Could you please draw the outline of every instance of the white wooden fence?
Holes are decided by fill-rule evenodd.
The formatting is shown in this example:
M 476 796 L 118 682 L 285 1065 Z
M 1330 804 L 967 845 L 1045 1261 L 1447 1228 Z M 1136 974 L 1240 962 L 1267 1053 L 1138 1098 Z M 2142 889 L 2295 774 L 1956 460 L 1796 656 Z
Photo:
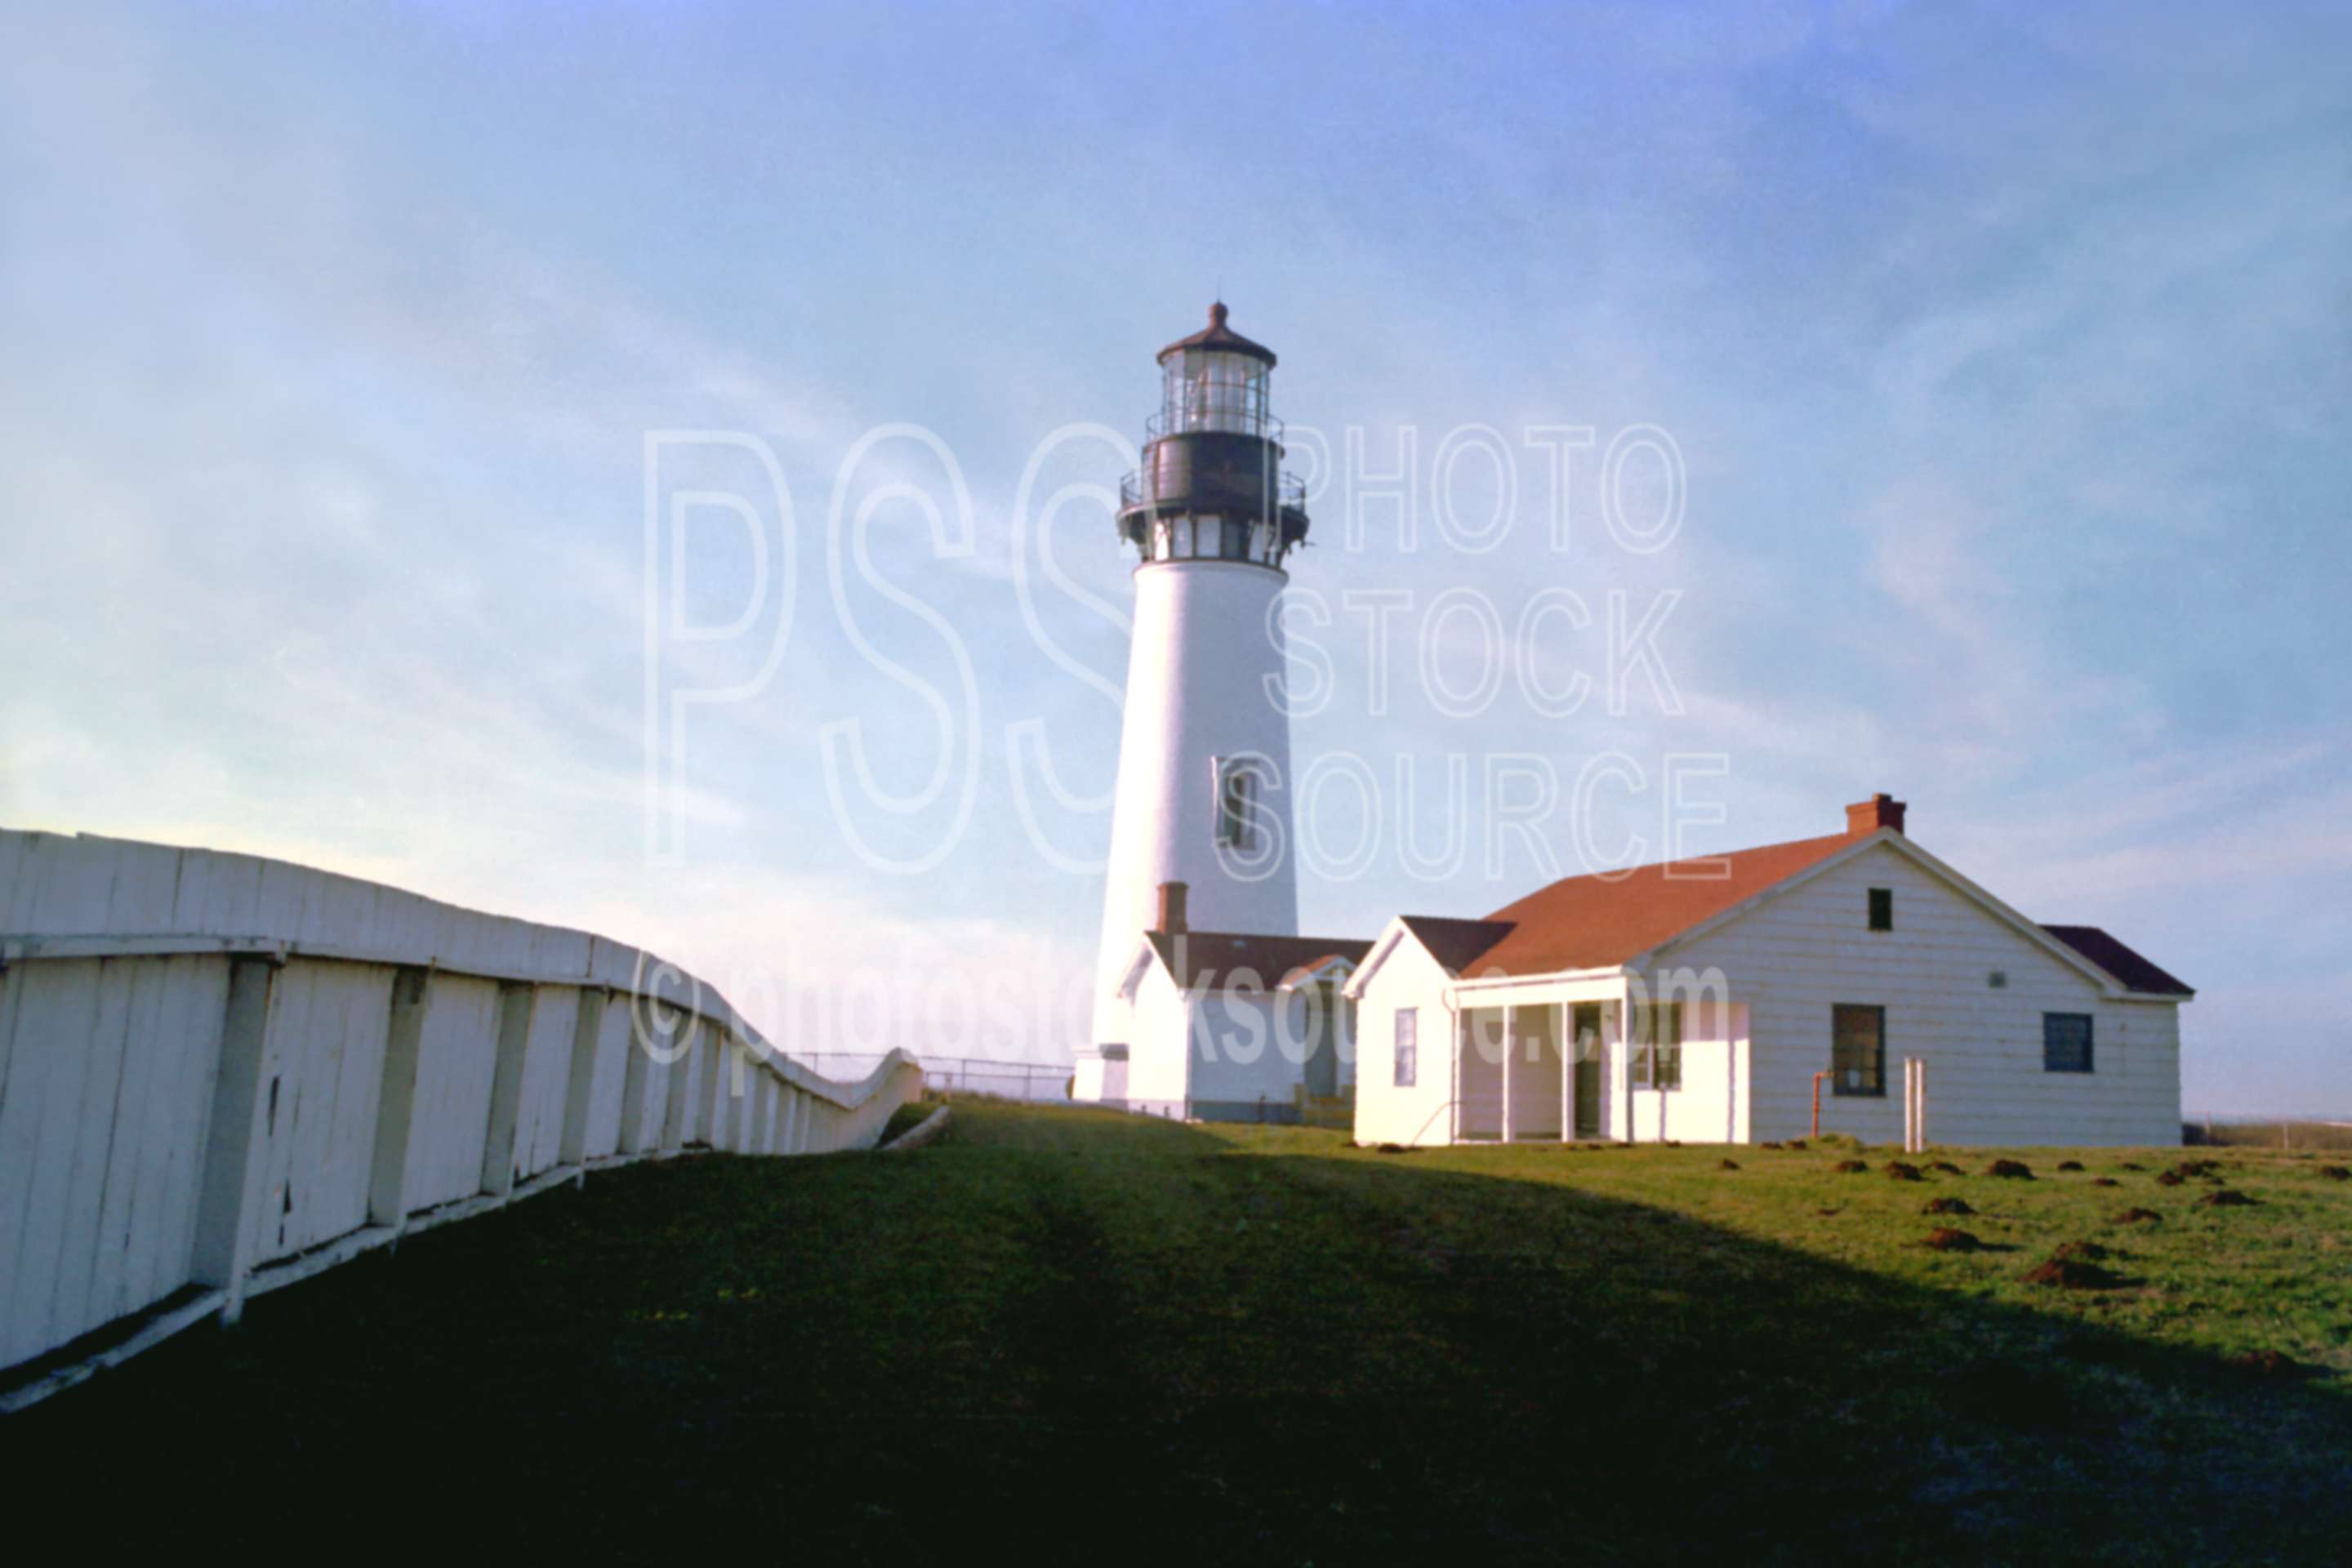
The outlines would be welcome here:
M 873 1146 L 894 1110 L 921 1092 L 921 1066 L 895 1051 L 856 1082 L 834 1082 L 780 1055 L 711 988 L 651 955 L 596 936 L 466 910 L 388 887 L 256 857 L 97 837 L 0 830 L 0 1412 L 29 1403 L 212 1315 L 234 1321 L 246 1300 L 431 1225 L 475 1215 L 602 1168 L 697 1147 L 789 1155 Z

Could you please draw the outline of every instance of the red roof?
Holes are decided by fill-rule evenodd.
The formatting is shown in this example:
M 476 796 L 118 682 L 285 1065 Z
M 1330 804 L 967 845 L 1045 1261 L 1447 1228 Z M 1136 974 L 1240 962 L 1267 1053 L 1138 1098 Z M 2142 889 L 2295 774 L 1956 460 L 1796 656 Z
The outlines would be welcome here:
M 1519 975 L 1618 966 L 1853 845 L 1858 839 L 1843 834 L 1752 848 L 1711 858 L 1654 864 L 1622 871 L 1562 879 L 1488 916 L 1488 921 L 1510 923 L 1513 930 L 1475 958 L 1462 973 Z
M 1402 923 L 1455 977 L 1518 976 L 1621 966 L 1843 850 L 1868 835 L 1864 831 L 1766 846 L 1707 859 L 1659 863 L 1616 873 L 1592 874 L 1559 880 L 1480 921 L 1408 915 Z M 2192 988 L 2098 927 L 2048 925 L 2039 928 L 2137 994 L 2193 996 Z

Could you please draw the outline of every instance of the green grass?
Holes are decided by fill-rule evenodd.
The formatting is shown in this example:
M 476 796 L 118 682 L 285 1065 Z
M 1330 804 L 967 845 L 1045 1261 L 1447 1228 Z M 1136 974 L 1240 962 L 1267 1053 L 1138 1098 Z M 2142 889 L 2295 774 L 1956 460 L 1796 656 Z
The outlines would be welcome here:
M 423 1530 L 469 1549 L 509 1539 L 546 1555 L 686 1552 L 726 1541 L 803 1562 L 1099 1561 L 1109 1555 L 1276 1563 L 1732 1555 L 1748 1560 L 2333 1561 L 2352 1521 L 2352 1185 L 2321 1179 L 2322 1158 L 2209 1151 L 2257 1207 L 2194 1208 L 2206 1185 L 2155 1184 L 2183 1151 L 2083 1152 L 2084 1173 L 2055 1174 L 2058 1152 L 2022 1152 L 2039 1180 L 1937 1176 L 1918 1184 L 1829 1170 L 1852 1150 L 1483 1148 L 1381 1156 L 1319 1131 L 1188 1128 L 1094 1112 L 970 1101 L 941 1142 L 908 1157 L 683 1161 L 626 1171 L 421 1238 L 255 1303 L 242 1330 L 188 1336 L 0 1428 L 12 1489 L 119 1542 L 232 1516 L 282 1540 L 324 1516 L 342 1541 Z M 2061 1241 L 2104 1243 L 2121 1288 L 2057 1292 L 2017 1279 Z M 1916 1240 L 1942 1222 L 2009 1251 L 1934 1254 Z M 2268 1374 L 2232 1359 L 2274 1350 L 2308 1371 Z M 1919 1205 L 1952 1194 L 1982 1212 L 1938 1222 Z M 2106 1217 L 2133 1204 L 2162 1211 L 2159 1226 L 2120 1227 Z
M 925 1099 L 908 1102 L 896 1108 L 885 1126 L 879 1140 L 880 1143 L 887 1143 L 919 1125 L 940 1108 L 938 1102 Z

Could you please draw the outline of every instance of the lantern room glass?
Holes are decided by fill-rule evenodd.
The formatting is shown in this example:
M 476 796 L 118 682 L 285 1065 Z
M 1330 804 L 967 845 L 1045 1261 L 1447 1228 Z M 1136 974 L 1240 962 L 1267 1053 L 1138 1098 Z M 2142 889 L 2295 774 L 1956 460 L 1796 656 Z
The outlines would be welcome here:
M 1217 431 L 1255 436 L 1265 435 L 1268 422 L 1267 387 L 1268 365 L 1255 355 L 1196 349 L 1171 353 L 1163 365 L 1163 400 L 1158 433 L 1163 435 L 1194 431 Z

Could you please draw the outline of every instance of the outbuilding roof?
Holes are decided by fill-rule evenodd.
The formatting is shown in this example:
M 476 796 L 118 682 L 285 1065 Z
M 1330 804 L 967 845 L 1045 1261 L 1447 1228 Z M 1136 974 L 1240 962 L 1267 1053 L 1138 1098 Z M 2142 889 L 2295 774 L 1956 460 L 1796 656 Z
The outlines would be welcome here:
M 1293 975 L 1314 970 L 1334 958 L 1350 966 L 1360 962 L 1370 945 L 1370 941 L 1195 931 L 1171 931 L 1152 930 L 1143 935 L 1177 985 L 1187 990 L 1276 990 Z

